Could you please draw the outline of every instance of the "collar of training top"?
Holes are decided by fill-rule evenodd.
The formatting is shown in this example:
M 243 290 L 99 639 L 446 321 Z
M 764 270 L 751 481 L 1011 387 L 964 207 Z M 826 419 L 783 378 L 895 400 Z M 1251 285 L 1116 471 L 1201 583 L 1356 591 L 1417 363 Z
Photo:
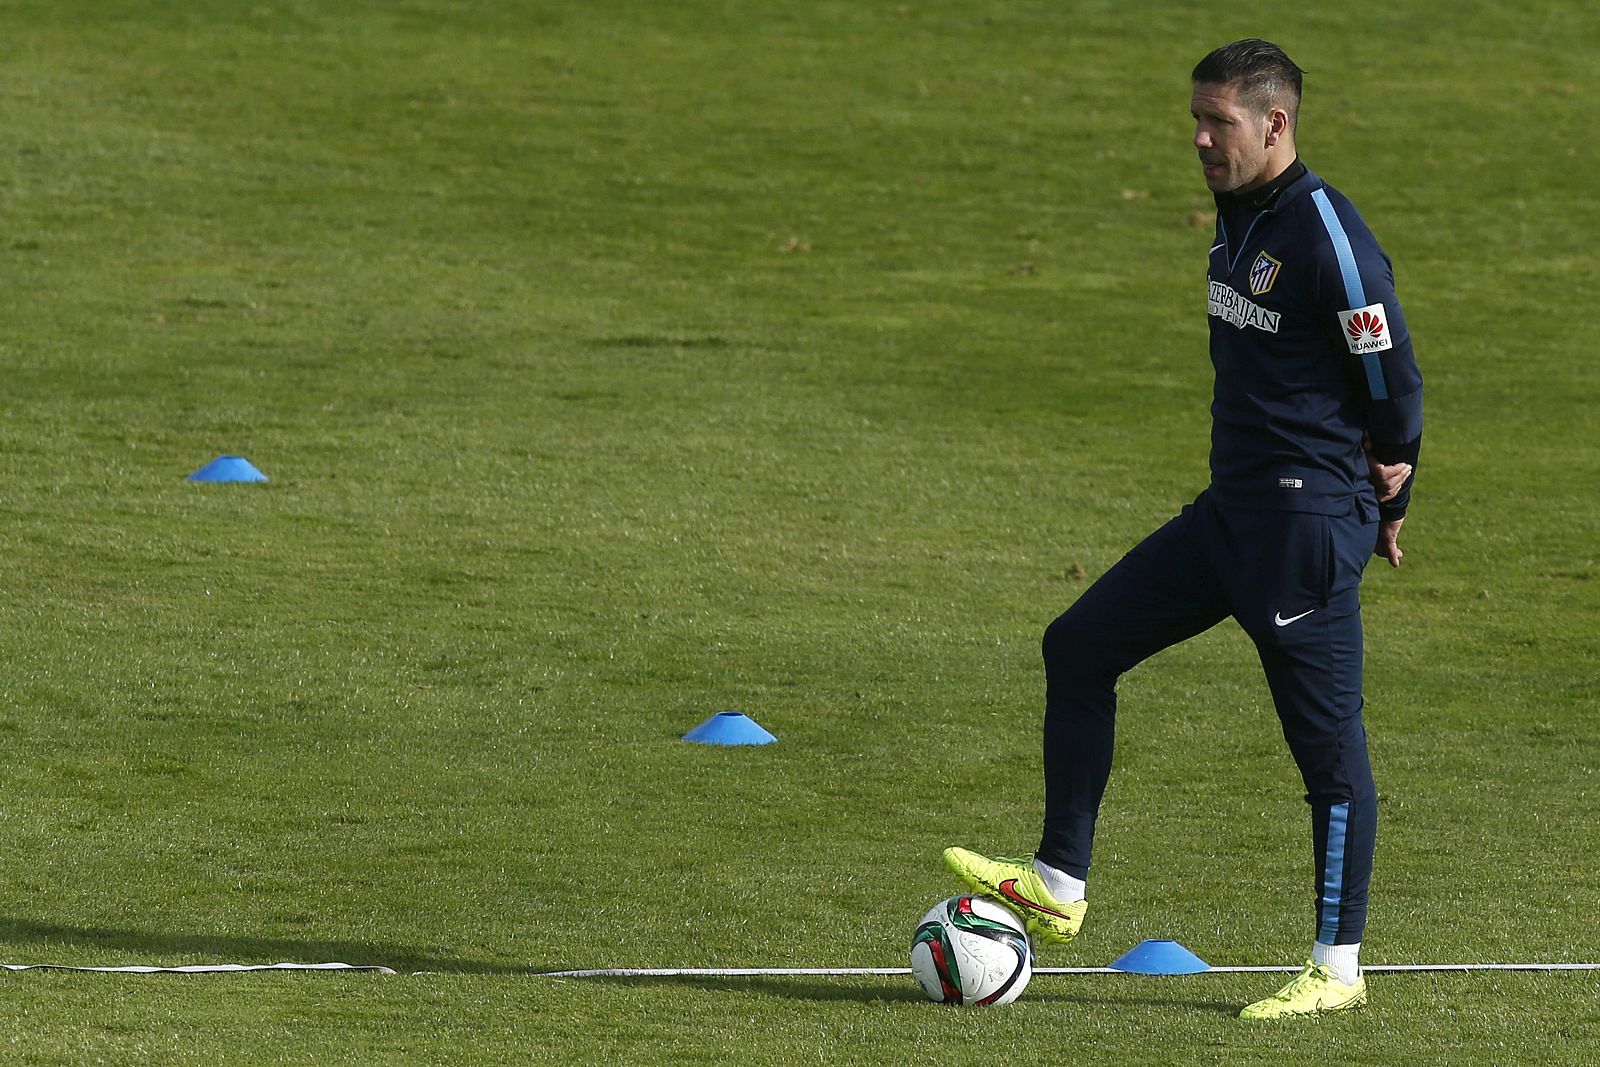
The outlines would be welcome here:
M 1234 210 L 1261 211 L 1273 208 L 1285 189 L 1308 173 L 1308 168 L 1297 156 L 1283 172 L 1264 185 L 1245 193 L 1220 192 L 1213 195 L 1220 211 Z

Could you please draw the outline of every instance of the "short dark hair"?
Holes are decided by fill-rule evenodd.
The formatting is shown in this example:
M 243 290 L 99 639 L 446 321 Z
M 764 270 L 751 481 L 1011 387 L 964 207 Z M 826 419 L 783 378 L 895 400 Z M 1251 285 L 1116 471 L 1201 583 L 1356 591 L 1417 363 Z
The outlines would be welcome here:
M 1217 48 L 1202 59 L 1192 72 L 1192 81 L 1197 84 L 1217 84 L 1235 87 L 1244 101 L 1259 114 L 1264 115 L 1273 106 L 1281 106 L 1288 112 L 1291 130 L 1297 122 L 1304 73 L 1279 46 L 1258 38 L 1248 38 Z

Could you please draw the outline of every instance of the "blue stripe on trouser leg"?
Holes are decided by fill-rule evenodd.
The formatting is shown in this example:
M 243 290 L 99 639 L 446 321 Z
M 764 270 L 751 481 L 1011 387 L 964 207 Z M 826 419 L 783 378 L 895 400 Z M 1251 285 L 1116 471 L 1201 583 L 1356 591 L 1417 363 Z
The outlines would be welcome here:
M 1364 931 L 1377 823 L 1376 799 L 1362 714 L 1362 630 L 1358 591 L 1361 574 L 1376 536 L 1376 524 L 1351 516 L 1237 513 L 1228 522 L 1235 541 L 1229 591 L 1237 617 L 1257 646 L 1285 739 L 1300 771 L 1311 809 L 1315 863 L 1313 893 L 1315 930 L 1325 943 L 1346 944 L 1360 941 Z
M 1336 944 L 1340 929 L 1340 913 L 1343 902 L 1343 886 L 1346 837 L 1350 806 L 1347 802 L 1332 806 L 1329 812 L 1326 848 L 1323 861 L 1324 871 L 1320 909 L 1318 940 L 1325 944 Z

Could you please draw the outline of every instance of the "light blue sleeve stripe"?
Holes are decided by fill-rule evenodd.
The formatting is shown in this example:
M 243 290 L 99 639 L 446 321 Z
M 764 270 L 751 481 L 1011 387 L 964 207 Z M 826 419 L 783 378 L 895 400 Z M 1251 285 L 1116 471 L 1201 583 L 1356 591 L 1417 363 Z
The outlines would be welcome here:
M 1332 204 L 1323 189 L 1316 189 L 1311 194 L 1333 245 L 1340 269 L 1350 309 L 1365 307 L 1367 302 L 1356 261 L 1350 242 Z
M 1363 354 L 1363 361 L 1371 396 L 1375 400 L 1388 400 L 1388 393 L 1386 383 L 1383 376 L 1380 358 L 1376 351 Z
M 1350 310 L 1367 306 L 1367 301 L 1352 247 L 1334 208 L 1323 189 L 1316 189 L 1311 194 L 1335 250 Z M 1376 352 L 1363 354 L 1363 362 L 1372 399 L 1387 399 L 1388 393 L 1382 370 L 1380 358 Z
M 1342 889 L 1349 808 L 1349 802 L 1333 805 L 1330 809 L 1324 882 L 1322 888 L 1321 907 L 1318 940 L 1324 944 L 1335 944 L 1340 925 L 1339 916 L 1342 903 Z

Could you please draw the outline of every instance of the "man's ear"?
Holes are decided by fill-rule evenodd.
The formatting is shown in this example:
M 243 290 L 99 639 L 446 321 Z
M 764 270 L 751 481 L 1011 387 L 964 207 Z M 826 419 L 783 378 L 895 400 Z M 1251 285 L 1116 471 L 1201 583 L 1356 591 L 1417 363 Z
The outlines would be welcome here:
M 1271 147 L 1275 145 L 1287 134 L 1289 127 L 1289 117 L 1287 111 L 1281 108 L 1271 108 L 1268 114 L 1266 128 L 1266 146 Z

